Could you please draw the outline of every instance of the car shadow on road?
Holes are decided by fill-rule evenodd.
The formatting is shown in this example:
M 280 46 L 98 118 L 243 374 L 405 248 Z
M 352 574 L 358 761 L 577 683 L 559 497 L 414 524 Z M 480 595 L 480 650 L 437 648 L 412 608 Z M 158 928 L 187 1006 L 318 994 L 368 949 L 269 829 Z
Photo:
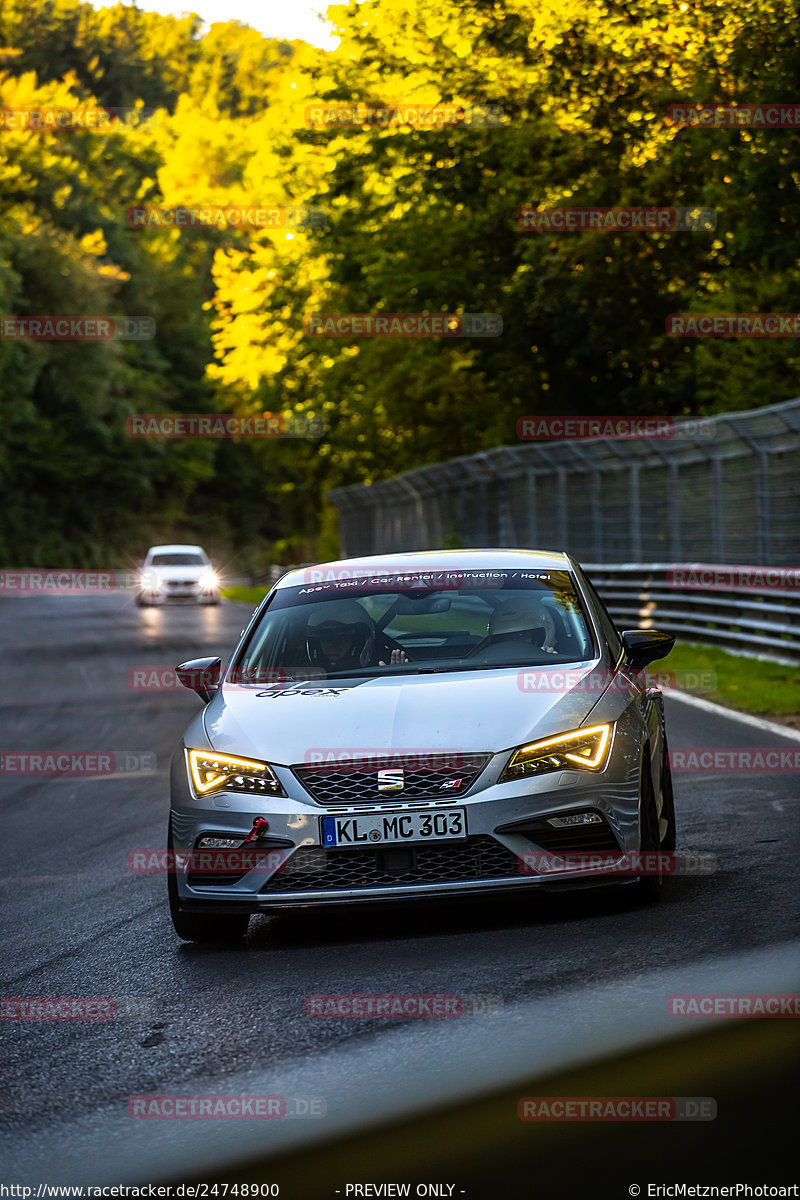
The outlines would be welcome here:
M 697 887 L 709 886 L 707 881 L 696 879 L 669 880 L 660 903 L 653 905 L 641 901 L 635 887 L 630 884 L 510 896 L 494 896 L 389 902 L 383 905 L 361 905 L 291 911 L 252 918 L 246 946 L 252 951 L 383 942 L 532 929 L 539 927 L 585 925 L 617 915 L 646 915 L 647 921 L 661 923 L 659 916 L 675 903 L 694 899 Z

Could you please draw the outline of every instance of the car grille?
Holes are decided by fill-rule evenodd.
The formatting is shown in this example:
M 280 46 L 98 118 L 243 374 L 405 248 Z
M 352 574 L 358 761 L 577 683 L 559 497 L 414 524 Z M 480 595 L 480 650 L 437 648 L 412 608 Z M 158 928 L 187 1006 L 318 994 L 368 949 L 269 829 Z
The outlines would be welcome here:
M 475 836 L 463 843 L 443 845 L 420 845 L 369 850 L 341 849 L 325 850 L 319 847 L 300 848 L 261 889 L 262 894 L 331 890 L 354 890 L 385 886 L 396 887 L 478 881 L 490 879 L 520 878 L 519 860 L 514 853 L 489 836 Z
M 175 589 L 178 588 L 187 588 L 196 586 L 196 580 L 187 580 L 185 581 L 167 581 L 167 587 Z
M 456 801 L 468 791 L 489 760 L 489 754 L 465 754 L 452 753 L 424 756 L 398 755 L 352 761 L 345 766 L 335 766 L 327 764 L 299 765 L 293 768 L 296 777 L 317 802 L 328 808 L 336 809 L 387 802 L 392 803 L 423 800 Z M 402 768 L 404 773 L 403 788 L 397 791 L 378 791 L 378 772 L 386 768 Z

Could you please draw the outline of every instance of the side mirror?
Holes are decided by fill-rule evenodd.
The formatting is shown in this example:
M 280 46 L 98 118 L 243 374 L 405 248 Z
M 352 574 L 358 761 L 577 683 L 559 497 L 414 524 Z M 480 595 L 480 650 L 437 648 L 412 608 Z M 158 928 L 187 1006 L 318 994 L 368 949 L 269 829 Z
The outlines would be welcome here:
M 625 650 L 627 665 L 636 669 L 642 669 L 655 660 L 661 659 L 667 656 L 674 646 L 674 637 L 664 632 L 653 629 L 625 631 L 621 636 Z
M 185 662 L 176 667 L 176 672 L 179 680 L 183 686 L 196 692 L 206 704 L 210 701 L 218 688 L 221 669 L 221 658 L 208 657 Z

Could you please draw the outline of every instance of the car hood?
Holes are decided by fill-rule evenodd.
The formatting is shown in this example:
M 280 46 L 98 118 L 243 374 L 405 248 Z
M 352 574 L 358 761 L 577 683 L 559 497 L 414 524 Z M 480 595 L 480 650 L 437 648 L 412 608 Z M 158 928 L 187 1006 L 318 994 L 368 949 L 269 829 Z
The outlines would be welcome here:
M 536 689 L 527 691 L 523 669 L 499 669 L 417 676 L 383 676 L 379 678 L 332 680 L 328 683 L 283 684 L 263 688 L 225 684 L 204 711 L 204 724 L 212 746 L 221 753 L 231 753 L 286 765 L 319 760 L 316 755 L 327 750 L 348 751 L 357 757 L 383 753 L 424 751 L 497 752 L 580 726 L 600 697 L 580 682 L 597 664 L 572 666 L 535 671 Z

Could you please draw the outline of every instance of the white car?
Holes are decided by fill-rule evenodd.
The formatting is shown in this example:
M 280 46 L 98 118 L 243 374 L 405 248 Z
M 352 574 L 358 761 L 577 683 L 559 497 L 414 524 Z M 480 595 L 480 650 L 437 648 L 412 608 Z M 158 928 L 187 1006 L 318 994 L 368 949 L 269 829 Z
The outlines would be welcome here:
M 220 600 L 220 582 L 211 561 L 203 548 L 196 545 L 172 544 L 150 547 L 140 572 L 136 602 L 139 606 L 164 604 L 171 601 L 190 601 L 203 604 L 218 604 Z

